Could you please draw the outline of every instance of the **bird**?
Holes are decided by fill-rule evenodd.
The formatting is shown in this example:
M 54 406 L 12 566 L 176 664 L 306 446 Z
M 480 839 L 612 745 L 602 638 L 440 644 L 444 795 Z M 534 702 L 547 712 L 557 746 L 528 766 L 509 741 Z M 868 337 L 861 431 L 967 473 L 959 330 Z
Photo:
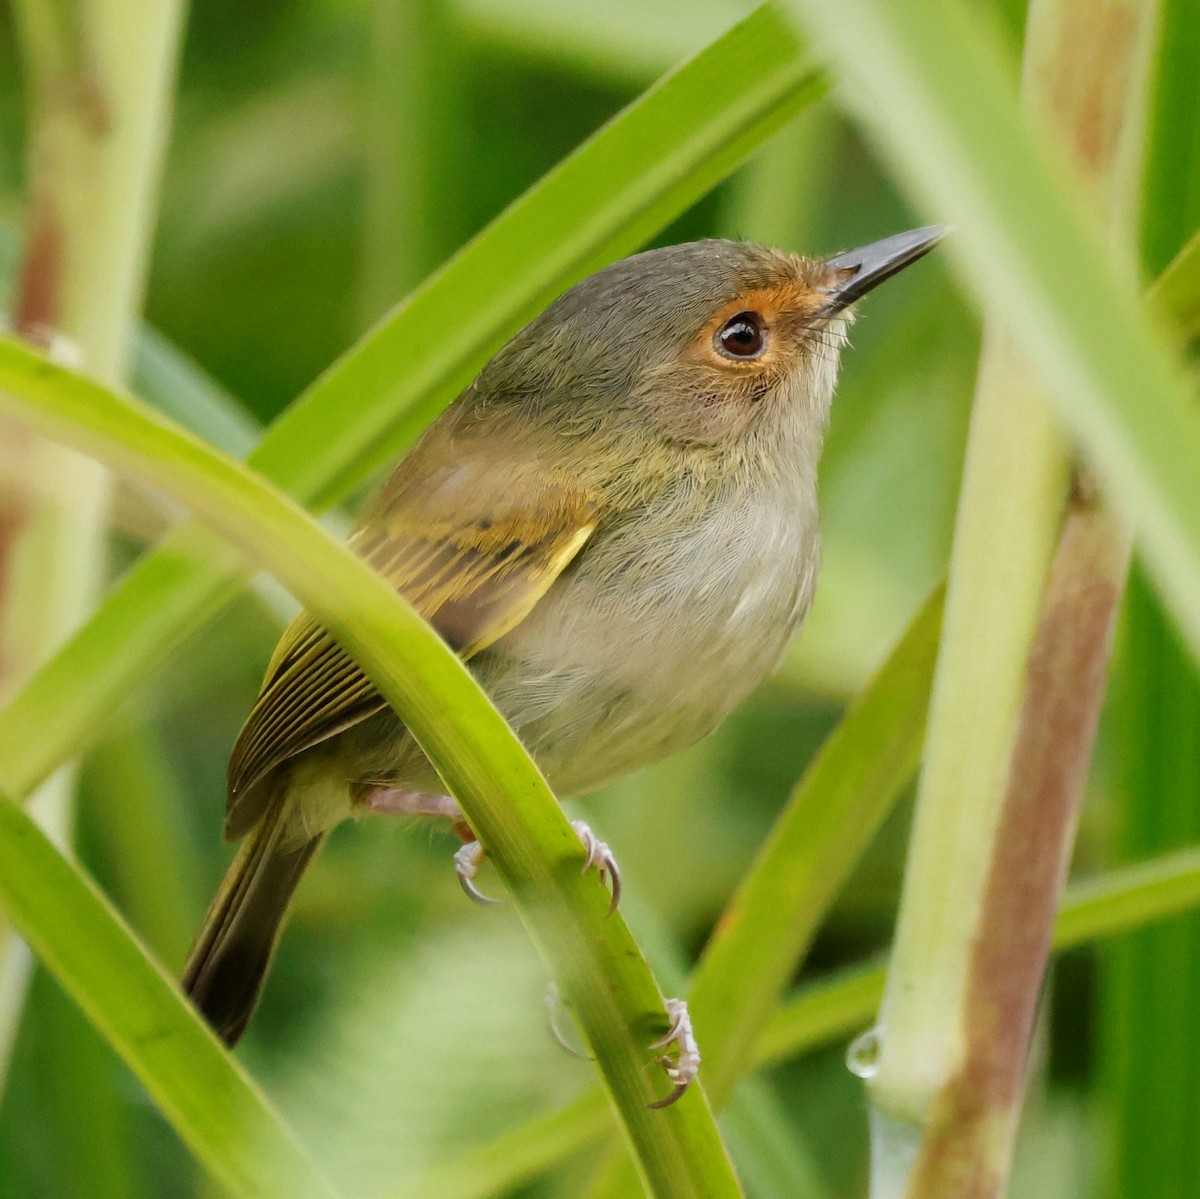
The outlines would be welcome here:
M 366 507 L 349 544 L 408 600 L 464 660 L 561 797 L 584 794 L 703 739 L 774 670 L 812 602 L 820 560 L 817 467 L 854 304 L 878 284 L 925 255 L 945 234 L 929 225 L 822 259 L 722 238 L 649 249 L 606 266 L 569 289 L 504 345 L 422 435 Z M 484 850 L 418 745 L 354 661 L 311 615 L 302 612 L 284 632 L 229 760 L 225 837 L 244 840 L 218 891 L 183 970 L 182 987 L 226 1045 L 238 1042 L 254 1011 L 293 892 L 330 831 L 344 820 L 372 810 L 430 816 L 449 823 L 465 842 L 454 860 L 468 893 Z M 586 856 L 619 889 L 619 875 L 609 847 L 576 823 Z M 671 1010 L 679 1046 L 691 1044 L 679 1009 Z

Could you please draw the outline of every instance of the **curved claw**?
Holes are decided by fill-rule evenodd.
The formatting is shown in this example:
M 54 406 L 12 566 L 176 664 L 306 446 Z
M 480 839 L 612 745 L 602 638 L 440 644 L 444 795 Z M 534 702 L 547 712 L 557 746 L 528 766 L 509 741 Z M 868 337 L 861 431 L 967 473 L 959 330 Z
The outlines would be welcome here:
M 579 838 L 585 851 L 585 859 L 581 874 L 585 874 L 592 868 L 598 869 L 602 881 L 611 885 L 611 900 L 608 912 L 609 917 L 617 910 L 621 895 L 621 875 L 615 857 L 607 844 L 597 838 L 588 825 L 582 821 L 573 821 L 572 826 Z
M 487 853 L 478 841 L 471 841 L 459 848 L 454 855 L 455 871 L 463 891 L 473 901 L 482 905 L 493 906 L 502 902 L 482 893 L 474 884 L 474 880 L 477 876 L 481 865 Z
M 672 1105 L 679 1100 L 690 1086 L 690 1082 L 683 1082 L 675 1085 L 669 1095 L 662 1099 L 654 1102 L 647 1105 L 648 1109 L 653 1110 L 662 1110 Z
M 670 1024 L 666 1035 L 650 1045 L 652 1049 L 665 1049 L 673 1044 L 679 1051 L 674 1057 L 668 1053 L 661 1054 L 658 1059 L 673 1086 L 671 1093 L 664 1098 L 648 1105 L 652 1109 L 657 1110 L 670 1106 L 681 1098 L 698 1075 L 701 1062 L 701 1055 L 693 1033 L 690 1015 L 685 1000 L 673 998 L 666 1000 L 666 1010 Z

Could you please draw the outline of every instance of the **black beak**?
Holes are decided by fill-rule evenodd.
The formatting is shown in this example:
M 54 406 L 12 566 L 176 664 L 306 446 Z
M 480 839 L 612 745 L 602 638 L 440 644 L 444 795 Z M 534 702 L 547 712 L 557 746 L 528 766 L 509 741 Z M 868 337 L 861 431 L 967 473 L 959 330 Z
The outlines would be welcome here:
M 947 226 L 933 225 L 894 235 L 860 248 L 836 254 L 826 261 L 826 265 L 834 275 L 828 299 L 818 315 L 830 316 L 851 305 L 878 285 L 925 255 L 941 241 L 949 231 Z

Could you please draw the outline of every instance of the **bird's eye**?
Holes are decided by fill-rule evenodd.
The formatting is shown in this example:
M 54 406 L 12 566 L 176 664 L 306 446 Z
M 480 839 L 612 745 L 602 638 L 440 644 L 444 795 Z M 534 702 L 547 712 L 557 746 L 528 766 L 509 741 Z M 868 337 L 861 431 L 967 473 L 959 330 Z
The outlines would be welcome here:
M 749 311 L 738 313 L 725 322 L 717 332 L 714 340 L 716 348 L 723 356 L 738 360 L 750 360 L 759 357 L 766 349 L 767 335 L 763 320 L 759 314 Z

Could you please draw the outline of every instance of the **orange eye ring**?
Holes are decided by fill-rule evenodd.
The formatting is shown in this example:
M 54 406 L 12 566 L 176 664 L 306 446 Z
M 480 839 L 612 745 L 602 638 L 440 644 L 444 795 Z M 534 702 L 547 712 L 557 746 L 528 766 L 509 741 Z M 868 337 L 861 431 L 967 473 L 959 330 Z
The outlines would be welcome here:
M 766 325 L 761 315 L 757 312 L 746 310 L 737 313 L 728 319 L 716 332 L 713 339 L 714 350 L 721 355 L 735 361 L 749 361 L 759 358 L 766 351 L 768 340 Z

